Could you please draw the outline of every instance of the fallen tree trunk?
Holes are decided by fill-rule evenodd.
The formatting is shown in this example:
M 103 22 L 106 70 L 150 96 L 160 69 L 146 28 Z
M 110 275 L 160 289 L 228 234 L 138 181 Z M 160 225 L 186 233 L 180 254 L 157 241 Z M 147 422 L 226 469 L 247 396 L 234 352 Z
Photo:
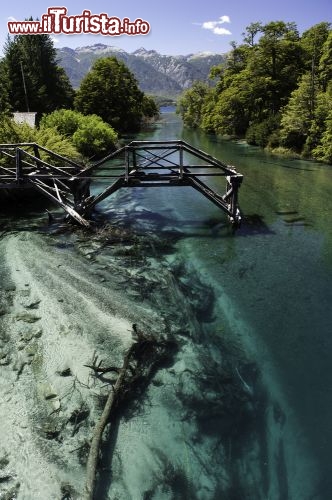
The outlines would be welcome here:
M 97 376 L 110 371 L 116 371 L 118 374 L 116 381 L 109 394 L 100 419 L 96 425 L 94 430 L 87 462 L 87 473 L 86 482 L 84 490 L 84 500 L 93 500 L 96 483 L 97 470 L 103 432 L 120 400 L 129 399 L 132 391 L 136 396 L 142 393 L 136 388 L 144 389 L 155 370 L 172 357 L 177 348 L 176 343 L 168 340 L 158 340 L 154 337 L 150 335 L 146 335 L 138 331 L 136 325 L 133 325 L 133 330 L 137 340 L 130 347 L 125 355 L 122 368 L 102 368 L 98 365 L 87 365 L 94 371 Z M 131 391 L 134 386 L 135 390 Z
M 134 343 L 126 353 L 123 364 L 115 384 L 112 388 L 109 394 L 101 417 L 95 428 L 90 448 L 87 464 L 87 473 L 85 489 L 85 500 L 93 500 L 99 454 L 103 431 L 109 421 L 112 409 L 120 391 L 125 378 L 126 374 L 134 348 Z

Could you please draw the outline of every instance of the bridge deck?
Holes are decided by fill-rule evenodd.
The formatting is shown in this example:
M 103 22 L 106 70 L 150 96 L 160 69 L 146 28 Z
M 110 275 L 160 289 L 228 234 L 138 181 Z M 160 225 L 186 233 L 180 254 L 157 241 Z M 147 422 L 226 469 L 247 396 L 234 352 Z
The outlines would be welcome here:
M 224 211 L 233 225 L 237 227 L 242 219 L 238 204 L 238 190 L 244 177 L 232 167 L 183 141 L 133 141 L 107 156 L 100 161 L 86 167 L 53 152 L 34 143 L 10 144 L 0 144 L 0 189 L 25 188 L 34 188 L 63 208 L 70 216 L 84 226 L 90 226 L 89 217 L 95 206 L 121 188 L 170 186 L 191 186 Z M 208 177 L 225 177 L 225 192 L 221 195 L 206 184 Z M 91 197 L 89 188 L 92 182 L 99 185 L 99 192 Z

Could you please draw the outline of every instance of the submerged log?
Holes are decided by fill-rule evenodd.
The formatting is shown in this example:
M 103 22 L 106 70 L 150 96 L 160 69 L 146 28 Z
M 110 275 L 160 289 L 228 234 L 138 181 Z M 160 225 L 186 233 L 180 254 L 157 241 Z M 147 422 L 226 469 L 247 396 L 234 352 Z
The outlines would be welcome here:
M 110 418 L 114 404 L 117 399 L 122 387 L 134 348 L 134 343 L 126 353 L 122 368 L 120 369 L 118 377 L 108 396 L 102 415 L 94 430 L 87 463 L 87 473 L 84 500 L 93 500 L 96 481 L 97 468 L 102 437 L 105 428 Z
M 133 324 L 133 331 L 135 342 L 130 346 L 125 355 L 121 369 L 112 367 L 108 368 L 101 367 L 101 363 L 97 364 L 97 358 L 95 357 L 91 365 L 86 365 L 91 368 L 96 376 L 101 378 L 103 374 L 110 372 L 117 372 L 117 378 L 110 391 L 100 419 L 97 423 L 94 430 L 87 462 L 87 471 L 86 482 L 84 490 L 84 500 L 93 500 L 96 483 L 97 472 L 103 432 L 118 408 L 120 403 L 127 400 L 131 397 L 138 397 L 146 387 L 157 369 L 172 360 L 173 356 L 177 349 L 177 344 L 173 341 L 163 339 L 159 340 L 152 335 L 145 334 L 138 330 L 137 325 Z

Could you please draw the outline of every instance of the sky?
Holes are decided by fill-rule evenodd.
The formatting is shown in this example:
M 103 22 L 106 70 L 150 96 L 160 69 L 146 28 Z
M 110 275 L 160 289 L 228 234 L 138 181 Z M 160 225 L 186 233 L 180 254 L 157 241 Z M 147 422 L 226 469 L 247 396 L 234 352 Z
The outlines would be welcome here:
M 49 7 L 66 7 L 70 16 L 80 15 L 85 8 L 93 14 L 107 13 L 109 17 L 117 17 L 121 20 L 126 17 L 133 21 L 139 17 L 150 24 L 150 31 L 147 35 L 127 36 L 129 35 L 109 36 L 83 34 L 63 35 L 53 35 L 55 47 L 69 47 L 73 48 L 100 43 L 115 46 L 130 52 L 142 47 L 148 50 L 154 49 L 163 54 L 173 55 L 203 52 L 225 53 L 230 50 L 230 42 L 234 41 L 240 43 L 246 27 L 252 22 L 260 21 L 264 23 L 271 21 L 282 20 L 286 22 L 295 22 L 301 33 L 315 24 L 324 21 L 332 22 L 332 9 L 330 0 L 278 0 L 272 2 L 268 0 L 234 0 L 230 1 L 214 0 L 120 0 L 115 1 L 99 0 L 64 0 L 52 3 L 43 0 L 23 1 L 15 0 L 5 1 L 1 4 L 0 19 L 0 53 L 1 53 L 8 33 L 7 24 L 8 19 L 22 21 L 30 16 L 41 19 Z

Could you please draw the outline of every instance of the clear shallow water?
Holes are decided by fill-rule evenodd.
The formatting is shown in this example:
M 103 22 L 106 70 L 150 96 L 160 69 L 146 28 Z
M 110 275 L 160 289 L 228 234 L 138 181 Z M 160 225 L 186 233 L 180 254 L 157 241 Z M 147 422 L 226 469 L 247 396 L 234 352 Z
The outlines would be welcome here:
M 330 217 L 332 212 L 332 167 L 310 162 L 273 157 L 243 143 L 232 143 L 197 132 L 183 129 L 176 115 L 166 114 L 164 120 L 153 134 L 142 134 L 141 139 L 171 139 L 180 138 L 236 167 L 245 177 L 240 193 L 240 201 L 245 221 L 234 237 L 229 232 L 222 213 L 190 188 L 136 191 L 141 205 L 157 214 L 167 214 L 172 219 L 171 226 L 185 234 L 178 246 L 179 253 L 190 255 L 206 280 L 219 289 L 217 296 L 220 303 L 220 324 L 231 331 L 237 332 L 248 345 L 253 345 L 271 383 L 276 385 L 287 403 L 289 412 L 299 424 L 298 433 L 308 446 L 308 453 L 319 466 L 315 473 L 317 484 L 314 498 L 328 499 L 332 497 L 331 465 L 332 461 L 332 307 L 332 226 Z M 294 461 L 302 462 L 303 456 L 293 456 Z M 218 179 L 211 184 L 218 189 Z M 240 323 L 242 331 L 238 332 Z
M 14 221 L 17 233 L 4 238 L 4 255 L 11 267 L 11 277 L 18 278 L 23 269 L 24 280 L 16 286 L 18 294 L 30 283 L 31 290 L 40 301 L 39 313 L 45 325 L 41 340 L 47 345 L 47 330 L 62 343 L 59 322 L 68 330 L 75 326 L 71 341 L 74 347 L 68 356 L 80 368 L 95 347 L 105 356 L 112 356 L 118 327 L 109 333 L 110 312 L 127 307 L 121 339 L 129 337 L 130 323 L 143 320 L 154 325 L 170 323 L 180 341 L 181 348 L 174 365 L 157 373 L 139 407 L 123 416 L 111 441 L 111 457 L 102 478 L 100 498 L 138 499 L 261 500 L 326 500 L 332 497 L 330 474 L 332 434 L 330 393 L 332 387 L 331 304 L 332 260 L 331 239 L 332 169 L 314 163 L 276 159 L 242 143 L 230 143 L 196 132 L 184 130 L 178 116 L 166 112 L 157 127 L 140 135 L 140 139 L 183 139 L 237 168 L 246 177 L 239 194 L 244 217 L 242 228 L 232 236 L 224 214 L 191 188 L 166 188 L 121 190 L 100 205 L 100 209 L 112 222 L 135 227 L 148 241 L 126 256 L 127 246 L 119 249 L 89 242 L 85 236 L 57 235 L 50 238 L 36 233 L 46 218 L 35 213 Z M 73 468 L 63 465 L 70 483 L 73 471 L 78 471 L 77 483 L 84 481 L 84 475 L 70 454 Z M 43 484 L 40 478 L 31 494 L 31 499 L 42 499 Z M 263 375 L 263 386 L 257 381 L 255 361 Z M 5 310 L 12 308 L 4 286 Z M 10 328 L 14 336 L 16 323 L 10 319 Z M 71 442 L 65 440 L 58 453 Z M 86 354 L 79 355 L 86 343 Z M 59 304 L 54 312 L 52 300 Z M 158 251 L 158 237 L 163 242 Z M 169 252 L 164 251 L 169 241 Z

